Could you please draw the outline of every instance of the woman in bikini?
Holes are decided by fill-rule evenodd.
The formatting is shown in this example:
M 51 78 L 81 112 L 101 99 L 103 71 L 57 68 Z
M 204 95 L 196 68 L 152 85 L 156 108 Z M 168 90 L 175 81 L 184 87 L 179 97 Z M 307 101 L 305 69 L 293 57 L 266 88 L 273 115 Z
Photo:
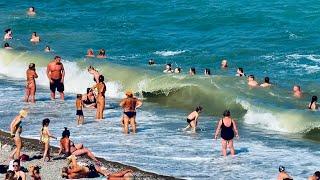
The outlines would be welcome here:
M 131 126 L 133 133 L 136 133 L 136 109 L 142 106 L 142 101 L 138 100 L 137 98 L 133 97 L 133 93 L 131 91 L 127 91 L 126 94 L 127 98 L 123 99 L 120 103 L 120 105 L 123 109 L 124 110 L 123 115 L 123 129 L 125 134 L 128 134 L 129 128 L 129 122 Z
M 26 102 L 31 102 L 34 103 L 35 101 L 36 85 L 35 78 L 38 78 L 38 76 L 36 72 L 35 65 L 34 63 L 30 63 L 29 66 L 28 70 L 26 72 L 26 76 L 27 78 L 25 92 L 26 90 L 25 101 Z M 29 100 L 30 97 L 30 101 Z
M 42 123 L 42 127 L 40 135 L 40 143 L 43 143 L 44 147 L 43 160 L 44 162 L 47 156 L 48 157 L 48 161 L 50 161 L 50 138 L 52 138 L 57 139 L 57 138 L 51 135 L 48 127 L 50 122 L 51 121 L 47 118 L 45 119 L 44 119 Z
M 223 156 L 226 156 L 227 154 L 227 147 L 229 147 L 232 156 L 236 155 L 235 154 L 235 150 L 234 149 L 233 142 L 234 134 L 236 134 L 236 137 L 239 138 L 238 131 L 236 124 L 236 123 L 231 117 L 230 111 L 229 110 L 225 110 L 223 114 L 223 118 L 219 120 L 215 134 L 214 139 L 217 139 L 220 131 L 221 129 L 222 147 L 222 152 Z
M 93 89 L 97 88 L 98 95 L 97 96 L 97 104 L 96 119 L 99 120 L 103 119 L 104 117 L 103 118 L 103 114 L 105 107 L 105 98 L 106 86 L 104 82 L 104 76 L 102 75 L 100 75 L 98 80 L 99 80 L 97 84 L 91 89 Z
M 83 146 L 83 144 L 74 144 L 70 139 L 70 132 L 66 127 L 62 134 L 62 138 L 60 140 L 60 145 L 59 154 L 64 154 L 67 156 L 73 155 L 78 156 L 86 155 L 97 163 L 100 163 L 100 161 L 98 161 L 91 151 Z

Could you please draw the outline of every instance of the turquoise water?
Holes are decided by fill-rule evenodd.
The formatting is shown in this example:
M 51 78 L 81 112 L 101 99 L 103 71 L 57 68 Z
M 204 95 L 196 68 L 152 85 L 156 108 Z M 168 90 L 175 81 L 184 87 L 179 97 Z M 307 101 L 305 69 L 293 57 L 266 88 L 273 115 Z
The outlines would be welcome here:
M 96 153 L 112 160 L 127 163 L 156 172 L 178 176 L 205 176 L 223 179 L 234 169 L 234 179 L 274 177 L 278 164 L 289 166 L 297 177 L 303 178 L 320 166 L 312 161 L 319 158 L 320 123 L 319 112 L 309 112 L 306 107 L 312 95 L 319 95 L 320 65 L 319 40 L 319 1 L 266 1 L 243 1 L 239 2 L 227 1 L 184 1 L 150 1 L 144 2 L 128 1 L 55 1 L 36 3 L 32 1 L 16 1 L 9 4 L 0 1 L 0 25 L 1 29 L 12 28 L 14 39 L 9 42 L 15 51 L 0 50 L 0 73 L 2 77 L 0 83 L 5 89 L 17 86 L 17 91 L 1 92 L 2 96 L 10 95 L 16 97 L 23 97 L 22 80 L 28 63 L 35 62 L 40 76 L 37 82 L 43 90 L 43 94 L 39 94 L 40 102 L 30 108 L 37 110 L 32 127 L 38 127 L 37 119 L 48 115 L 40 109 L 49 104 L 55 107 L 46 97 L 48 82 L 45 75 L 45 66 L 54 55 L 62 56 L 66 71 L 66 90 L 68 100 L 57 108 L 65 111 L 65 115 L 52 115 L 57 122 L 55 132 L 59 134 L 66 121 L 69 127 L 73 122 L 73 108 L 74 93 L 81 93 L 93 83 L 92 78 L 86 71 L 86 66 L 93 65 L 108 78 L 107 89 L 107 96 L 113 100 L 108 105 L 110 109 L 106 113 L 112 113 L 101 131 L 111 138 L 98 146 L 94 146 L 102 135 L 90 134 L 91 142 L 80 135 L 82 130 L 78 128 L 71 129 L 77 133 L 79 140 L 85 141 Z M 215 122 L 227 107 L 239 121 L 240 132 L 243 137 L 238 143 L 239 158 L 226 160 L 217 158 L 219 154 L 219 146 L 212 147 L 212 138 Z M 119 99 L 123 97 L 123 91 L 129 88 L 137 91 L 146 103 L 139 117 L 141 132 L 125 141 L 128 145 L 143 144 L 128 153 L 118 126 L 120 110 L 117 106 Z M 185 123 L 185 116 L 198 104 L 203 105 L 205 109 L 200 126 L 201 130 L 196 137 L 180 132 Z M 245 79 L 234 77 L 237 67 L 243 67 L 246 74 L 254 74 L 260 83 L 268 75 L 275 86 L 270 89 L 248 89 Z M 5 98 L 1 99 L 6 105 L 1 114 L 4 120 L 2 124 L 5 130 L 13 115 L 11 100 Z M 101 48 L 107 49 L 107 60 L 95 59 L 88 59 L 84 57 L 88 48 L 93 48 L 96 52 Z M 165 75 L 161 73 L 165 63 L 172 63 L 174 67 L 182 67 L 182 75 Z M 300 84 L 305 96 L 298 100 L 292 97 L 291 91 L 293 84 Z M 28 39 L 35 30 L 42 40 L 39 44 L 31 44 Z M 33 17 L 26 16 L 26 10 L 31 5 L 36 7 L 37 15 Z M 284 155 L 291 156 L 291 152 L 303 155 L 304 161 L 297 162 L 298 157 L 282 159 Z M 222 59 L 227 59 L 229 63 L 228 70 L 221 70 L 219 66 Z M 262 166 L 264 169 L 259 176 L 253 174 L 251 168 Z M 190 67 L 195 67 L 198 75 L 190 78 L 187 73 Z M 210 68 L 213 76 L 208 78 L 202 75 L 205 68 Z M 43 50 L 46 45 L 50 46 L 54 52 L 44 54 Z M 146 64 L 151 57 L 156 61 L 156 65 L 151 67 Z M 25 135 L 36 136 L 36 130 L 26 130 Z M 218 171 L 226 162 L 231 169 Z M 89 123 L 84 129 L 97 127 L 96 123 Z M 17 108 L 28 105 L 17 102 Z M 176 163 L 184 163 L 183 167 L 176 167 Z M 202 170 L 194 169 L 193 164 L 198 165 Z M 200 146 L 186 146 L 194 142 Z M 107 153 L 101 149 L 111 148 Z M 257 152 L 262 153 L 261 157 L 257 157 Z M 122 156 L 129 153 L 132 157 Z M 237 172 L 243 173 L 236 177 Z

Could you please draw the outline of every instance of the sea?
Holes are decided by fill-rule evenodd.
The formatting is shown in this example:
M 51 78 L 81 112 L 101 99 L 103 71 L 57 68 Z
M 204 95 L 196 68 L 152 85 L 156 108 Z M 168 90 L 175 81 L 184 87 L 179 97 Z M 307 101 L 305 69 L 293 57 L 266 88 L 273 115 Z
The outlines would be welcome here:
M 185 179 L 276 179 L 279 165 L 285 166 L 288 173 L 296 179 L 305 179 L 320 168 L 320 112 L 307 110 L 307 106 L 313 95 L 320 95 L 320 1 L 313 0 L 253 1 L 248 0 L 238 1 L 219 0 L 213 1 L 152 0 L 146 1 L 124 0 L 120 1 L 102 0 L 80 0 L 22 1 L 0 1 L 0 28 L 3 32 L 8 28 L 12 29 L 14 39 L 0 43 L 8 42 L 13 50 L 0 49 L 0 129 L 8 132 L 10 123 L 22 108 L 28 108 L 30 113 L 23 121 L 23 136 L 38 139 L 43 118 L 49 118 L 51 122 L 49 127 L 53 135 L 60 137 L 65 126 L 71 130 L 71 139 L 77 143 L 82 143 L 97 155 L 106 159 L 134 166 L 144 170 Z M 93 78 L 86 69 L 91 65 L 105 76 L 107 89 L 105 119 L 99 122 L 94 120 L 95 110 L 84 109 L 85 124 L 77 127 L 75 103 L 76 93 L 86 93 L 86 88 L 94 85 Z M 221 157 L 221 139 L 215 140 L 213 138 L 217 123 L 225 109 L 229 109 L 238 126 L 240 138 L 234 141 L 236 156 Z M 138 133 L 123 135 L 120 123 L 122 112 L 119 103 L 128 89 L 133 90 L 136 96 L 143 100 L 143 105 L 137 112 Z M 50 101 L 49 81 L 46 76 L 46 65 L 57 55 L 61 56 L 65 69 L 65 100 Z M 36 104 L 24 103 L 25 74 L 29 63 L 35 63 L 38 76 L 37 82 Z M 200 116 L 196 134 L 181 130 L 187 125 L 186 117 L 199 104 L 205 109 Z M 268 76 L 272 84 L 271 88 L 248 88 L 246 77 L 236 77 L 235 72 L 241 66 L 247 75 L 253 74 L 260 84 Z M 85 58 L 86 53 L 89 48 L 93 49 L 96 55 L 101 48 L 106 49 L 107 59 Z M 183 70 L 180 74 L 163 74 L 164 66 L 168 63 Z M 293 98 L 292 89 L 293 85 L 300 85 L 303 92 L 302 98 Z M 40 43 L 34 44 L 30 42 L 31 32 L 37 32 L 41 39 Z M 32 6 L 36 8 L 36 16 L 28 16 L 25 11 Z M 228 59 L 228 69 L 221 69 L 220 64 L 222 59 Z M 188 72 L 191 67 L 196 68 L 196 76 L 189 76 Z M 211 70 L 212 76 L 204 76 L 205 67 Z M 53 51 L 48 53 L 43 50 L 48 45 Z M 149 59 L 154 59 L 155 65 L 148 65 Z M 52 140 L 52 145 L 58 145 L 58 141 Z

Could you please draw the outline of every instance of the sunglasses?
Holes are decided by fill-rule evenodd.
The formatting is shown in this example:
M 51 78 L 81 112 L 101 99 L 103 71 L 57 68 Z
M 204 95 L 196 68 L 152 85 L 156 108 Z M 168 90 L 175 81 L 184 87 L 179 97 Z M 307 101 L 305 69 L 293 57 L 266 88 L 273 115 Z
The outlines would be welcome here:
M 19 167 L 19 165 L 18 164 L 14 164 L 13 167 Z

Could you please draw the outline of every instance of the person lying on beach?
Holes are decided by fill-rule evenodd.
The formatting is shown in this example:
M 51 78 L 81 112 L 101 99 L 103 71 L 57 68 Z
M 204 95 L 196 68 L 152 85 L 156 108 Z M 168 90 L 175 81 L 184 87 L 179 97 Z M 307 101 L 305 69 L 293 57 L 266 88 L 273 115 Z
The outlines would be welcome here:
M 93 49 L 88 49 L 87 52 L 86 57 L 95 57 Z
M 89 108 L 93 108 L 93 109 L 97 107 L 96 100 L 95 96 L 93 92 L 93 89 L 89 88 L 87 88 L 87 93 L 83 95 L 82 96 L 82 100 L 84 107 Z
M 267 88 L 265 87 L 270 87 L 271 85 L 269 78 L 270 77 L 265 77 L 264 81 L 265 82 L 261 84 L 260 87 Z
M 98 161 L 92 152 L 88 149 L 83 146 L 83 144 L 74 144 L 70 139 L 70 132 L 66 127 L 65 129 L 62 133 L 62 137 L 60 140 L 60 145 L 59 154 L 63 154 L 67 156 L 72 155 L 79 156 L 86 155 L 97 163 L 100 163 L 100 161 Z
M 11 49 L 13 48 L 9 45 L 10 44 L 6 42 L 4 45 L 4 49 Z
M 17 159 L 13 161 L 13 167 L 15 175 L 15 178 L 17 178 L 17 180 L 26 180 L 26 175 L 22 170 L 21 172 L 20 165 L 20 161 L 21 160 Z
M 319 106 L 318 108 L 317 102 L 317 98 L 318 100 L 317 96 L 312 96 L 311 102 L 309 103 L 308 108 L 309 109 L 314 111 L 318 110 Z
M 312 176 L 308 177 L 308 180 L 320 180 L 320 171 L 316 171 Z
M 13 38 L 12 35 L 12 30 L 11 29 L 7 29 L 5 30 L 4 41 L 9 40 Z
M 95 57 L 100 58 L 106 58 L 106 51 L 104 49 L 100 49 L 98 55 Z
M 69 166 L 65 167 L 62 168 L 62 178 L 72 179 L 89 178 L 95 178 L 100 177 L 100 174 L 104 176 L 109 180 L 128 180 L 133 178 L 132 170 L 128 169 L 123 170 L 116 173 L 111 173 L 107 171 L 105 167 L 96 165 L 79 162 L 77 162 L 77 158 L 73 155 L 67 158 L 70 162 Z
M 292 180 L 294 179 L 290 176 L 289 175 L 285 170 L 285 167 L 281 166 L 279 166 L 279 173 L 277 179 L 278 180 Z
M 35 8 L 34 7 L 30 7 L 27 12 L 28 15 L 31 16 L 32 16 L 36 15 Z
M 238 131 L 236 124 L 236 122 L 231 118 L 231 114 L 229 110 L 225 110 L 223 114 L 223 118 L 219 120 L 214 137 L 215 141 L 216 139 L 217 141 L 218 135 L 221 131 L 221 135 L 222 141 L 221 140 L 222 146 L 222 154 L 223 156 L 227 156 L 227 147 L 229 147 L 232 156 L 236 155 L 235 154 L 235 149 L 234 151 L 233 140 L 235 134 L 237 138 L 239 138 Z
M 225 59 L 221 61 L 221 68 L 226 69 L 228 67 L 228 63 L 226 59 Z
M 77 94 L 76 105 L 76 117 L 77 123 L 78 125 L 82 125 L 84 122 L 84 116 L 82 108 L 83 107 L 82 94 Z
M 251 87 L 257 87 L 258 86 L 258 82 L 254 80 L 256 79 L 255 78 L 254 75 L 249 75 L 248 78 L 248 85 Z
M 302 95 L 301 87 L 298 85 L 294 85 L 293 88 L 293 95 L 298 98 L 300 98 Z
M 21 137 L 20 136 L 22 132 L 22 119 L 26 117 L 28 113 L 27 111 L 23 109 L 23 110 L 20 111 L 18 116 L 16 116 L 12 122 L 11 121 L 10 128 L 11 136 L 13 139 L 16 147 L 10 154 L 9 158 L 12 159 L 19 159 L 20 157 L 22 146 L 23 146 Z
M 52 136 L 50 132 L 48 127 L 50 123 L 50 120 L 48 118 L 44 118 L 46 119 L 43 119 L 41 132 L 40 133 L 40 144 L 41 142 L 44 146 L 43 158 L 43 162 L 45 162 L 46 157 L 48 157 L 48 161 L 50 161 L 50 138 L 58 139 L 56 137 Z
M 30 41 L 35 43 L 40 42 L 40 38 L 35 31 L 34 33 L 33 31 Z
M 46 46 L 44 50 L 46 52 L 51 52 L 51 48 L 48 46 Z
M 192 112 L 188 115 L 187 120 L 188 125 L 183 129 L 184 131 L 189 129 L 190 128 L 191 128 L 193 133 L 194 131 L 195 133 L 198 122 L 198 120 L 199 116 L 203 109 L 201 106 L 199 106 L 194 109 L 196 110 Z
M 93 66 L 89 66 L 88 68 L 88 72 L 94 76 L 93 80 L 95 81 L 93 82 L 97 82 L 95 83 L 99 82 L 99 76 L 101 75 Z
M 38 166 L 30 165 L 28 168 L 28 173 L 31 178 L 31 180 L 41 180 L 40 171 L 40 167 Z

